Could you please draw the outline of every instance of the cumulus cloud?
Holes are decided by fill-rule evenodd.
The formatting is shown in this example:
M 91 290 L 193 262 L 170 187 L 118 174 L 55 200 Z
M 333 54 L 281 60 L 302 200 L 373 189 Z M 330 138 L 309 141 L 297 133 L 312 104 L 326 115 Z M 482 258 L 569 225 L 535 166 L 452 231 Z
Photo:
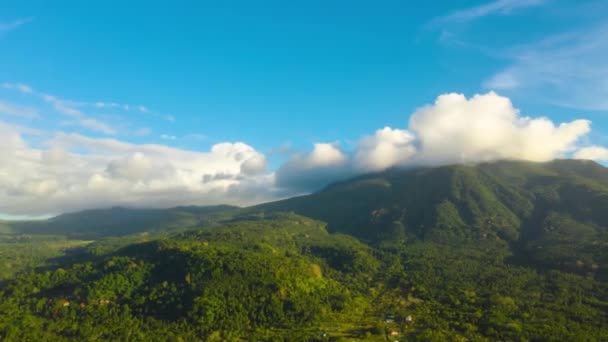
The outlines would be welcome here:
M 368 136 L 362 138 L 351 153 L 342 152 L 333 144 L 315 144 L 313 151 L 307 155 L 297 155 L 277 170 L 277 186 L 284 188 L 293 188 L 301 191 L 318 189 L 330 182 L 365 172 L 381 171 L 395 166 L 428 166 L 510 159 L 544 161 L 567 156 L 577 148 L 577 142 L 590 131 L 590 121 L 578 120 L 566 123 L 556 124 L 546 117 L 533 118 L 521 115 L 508 98 L 490 92 L 468 98 L 461 94 L 445 94 L 438 97 L 434 103 L 420 108 L 412 113 L 407 129 L 385 127 Z
M 266 169 L 267 165 L 265 156 L 261 154 L 257 154 L 250 157 L 242 163 L 240 168 L 241 172 L 245 175 L 254 175 L 263 173 Z
M 364 171 L 380 171 L 406 162 L 416 153 L 416 149 L 413 144 L 415 136 L 406 130 L 397 129 L 393 129 L 389 127 L 385 127 L 376 131 L 374 135 L 362 138 L 358 145 L 354 158 L 356 167 Z
M 418 161 L 425 164 L 438 164 L 486 161 L 501 159 L 519 159 L 535 161 L 545 161 L 562 156 L 573 149 L 578 139 L 590 132 L 590 122 L 586 120 L 577 120 L 556 125 L 549 119 L 544 117 L 534 118 L 522 116 L 509 99 L 492 92 L 482 95 L 476 95 L 469 99 L 461 94 L 447 94 L 439 96 L 434 104 L 420 108 L 411 115 L 409 129 L 416 135 L 420 150 L 417 156 Z
M 30 146 L 24 139 L 18 127 L 0 123 L 0 136 L 4 137 L 0 149 L 0 213 L 16 215 L 42 215 L 98 207 L 117 205 L 166 207 L 184 204 L 217 204 L 222 203 L 247 204 L 272 199 L 273 176 L 264 172 L 264 156 L 249 145 L 240 142 L 215 144 L 208 152 L 194 152 L 153 144 L 144 145 L 132 144 L 112 139 L 98 139 L 75 134 L 60 133 L 43 143 L 43 149 Z
M 597 161 L 604 162 L 608 162 L 608 148 L 599 146 L 590 146 L 579 149 L 574 155 L 574 158 L 579 159 L 584 159 Z
M 184 204 L 251 204 L 318 190 L 331 182 L 369 172 L 381 171 L 392 167 L 468 163 L 506 159 L 545 161 L 560 157 L 569 157 L 602 160 L 608 159 L 608 149 L 596 146 L 581 148 L 577 142 L 590 131 L 590 121 L 578 120 L 558 124 L 545 117 L 532 117 L 521 115 L 508 98 L 490 92 L 468 98 L 461 94 L 443 94 L 433 103 L 416 109 L 410 116 L 408 127 L 401 128 L 385 127 L 361 138 L 350 150 L 345 150 L 337 143 L 315 143 L 310 152 L 293 154 L 274 172 L 268 170 L 266 156 L 243 142 L 226 142 L 213 145 L 208 151 L 189 151 L 157 144 L 134 144 L 110 138 L 94 138 L 79 134 L 59 133 L 33 146 L 25 139 L 30 133 L 24 128 L 0 123 L 0 136 L 4 137 L 0 149 L 0 213 L 15 215 L 42 215 L 82 209 L 117 205 L 166 207 Z

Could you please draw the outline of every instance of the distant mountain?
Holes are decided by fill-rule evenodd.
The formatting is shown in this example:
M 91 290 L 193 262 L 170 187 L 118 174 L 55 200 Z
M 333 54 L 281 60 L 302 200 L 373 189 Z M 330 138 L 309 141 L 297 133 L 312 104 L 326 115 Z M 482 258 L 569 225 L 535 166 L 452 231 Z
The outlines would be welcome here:
M 594 162 L 574 160 L 556 160 L 545 163 L 502 161 L 468 166 L 460 165 L 405 170 L 392 169 L 333 184 L 318 193 L 252 207 L 253 211 L 283 211 L 292 212 L 327 222 L 330 231 L 346 233 L 371 242 L 387 241 L 404 242 L 414 239 L 430 240 L 440 242 L 455 242 L 500 239 L 510 244 L 516 256 L 553 266 L 593 270 L 608 268 L 607 248 L 608 244 L 608 169 Z
M 179 229 L 195 228 L 209 223 L 212 217 L 238 209 L 238 207 L 223 205 L 201 207 L 191 206 L 166 209 L 141 209 L 117 207 L 106 209 L 96 209 L 64 214 L 43 221 L 10 222 L 4 224 L 6 230 L 10 229 L 13 233 L 30 234 L 52 234 L 67 235 L 71 237 L 86 238 L 96 238 L 106 236 L 119 236 L 148 231 L 168 231 Z

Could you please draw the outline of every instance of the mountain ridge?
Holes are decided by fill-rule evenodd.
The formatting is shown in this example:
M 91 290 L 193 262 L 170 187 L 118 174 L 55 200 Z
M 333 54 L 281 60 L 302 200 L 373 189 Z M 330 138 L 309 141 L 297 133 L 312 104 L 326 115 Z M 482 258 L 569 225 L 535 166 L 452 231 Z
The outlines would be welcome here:
M 340 182 L 313 194 L 246 208 L 222 207 L 183 207 L 164 210 L 105 209 L 65 215 L 55 219 L 50 227 L 67 235 L 42 235 L 49 232 L 43 224 L 29 229 L 40 236 L 23 234 L 0 234 L 1 252 L 10 262 L 0 267 L 0 337 L 9 340 L 118 340 L 126 338 L 137 341 L 166 340 L 338 341 L 343 340 L 384 341 L 395 338 L 418 341 L 578 341 L 600 341 L 608 339 L 608 192 L 605 181 L 608 170 L 592 163 L 557 161 L 548 163 L 504 162 L 405 170 L 393 169 Z

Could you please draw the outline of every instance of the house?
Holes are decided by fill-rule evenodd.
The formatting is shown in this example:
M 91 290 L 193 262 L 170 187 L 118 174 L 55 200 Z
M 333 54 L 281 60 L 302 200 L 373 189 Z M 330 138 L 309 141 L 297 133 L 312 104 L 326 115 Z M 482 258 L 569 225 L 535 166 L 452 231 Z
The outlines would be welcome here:
M 405 322 L 408 323 L 412 323 L 413 321 L 413 317 L 410 315 L 409 315 L 405 317 Z
M 66 300 L 62 301 L 62 306 L 63 306 L 65 307 L 70 306 L 70 302 Z
M 99 299 L 99 304 L 102 305 L 106 305 L 110 303 L 111 302 L 107 299 L 101 299 L 100 301 Z
M 390 329 L 389 334 L 391 336 L 397 336 L 401 333 L 397 330 L 393 330 L 395 329 L 391 330 Z
M 385 323 L 394 323 L 395 321 L 395 316 L 391 315 L 385 317 Z

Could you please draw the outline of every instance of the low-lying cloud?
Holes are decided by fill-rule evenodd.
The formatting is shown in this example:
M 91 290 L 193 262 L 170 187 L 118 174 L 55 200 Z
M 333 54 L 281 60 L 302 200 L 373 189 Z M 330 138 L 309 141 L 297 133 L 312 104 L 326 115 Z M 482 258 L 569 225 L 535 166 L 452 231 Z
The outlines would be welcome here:
M 150 206 L 163 207 L 185 204 L 215 204 L 224 203 L 249 204 L 273 198 L 272 191 L 259 192 L 260 188 L 272 188 L 272 177 L 265 173 L 265 157 L 250 146 L 241 142 L 216 144 L 208 152 L 193 152 L 160 145 L 141 145 L 131 144 L 112 139 L 98 139 L 75 134 L 59 134 L 44 143 L 45 148 L 34 148 L 24 140 L 17 127 L 0 123 L 0 134 L 5 142 L 0 147 L 0 213 L 19 215 L 43 215 L 90 208 L 122 205 L 146 207 Z
M 331 181 L 361 173 L 381 170 L 398 166 L 442 165 L 460 163 L 472 163 L 505 159 L 516 159 L 534 161 L 546 161 L 557 158 L 567 157 L 578 148 L 577 142 L 591 130 L 591 123 L 587 120 L 576 120 L 571 122 L 556 124 L 546 117 L 530 117 L 521 115 L 508 98 L 490 92 L 482 95 L 476 95 L 468 99 L 462 94 L 445 94 L 438 97 L 434 103 L 417 109 L 410 117 L 408 127 L 404 129 L 387 127 L 378 130 L 372 135 L 362 138 L 351 153 L 337 150 L 332 154 L 342 156 L 338 165 L 321 165 L 311 162 L 311 157 L 317 153 L 319 143 L 309 156 L 296 156 L 277 171 L 278 187 L 292 187 L 300 191 L 315 190 Z M 597 154 L 579 152 L 576 156 L 597 157 Z
M 443 94 L 433 103 L 416 109 L 410 116 L 408 126 L 402 128 L 388 127 L 380 128 L 361 138 L 347 150 L 337 142 L 315 143 L 310 152 L 293 154 L 274 171 L 268 169 L 267 157 L 250 145 L 240 142 L 215 143 L 208 151 L 191 151 L 155 144 L 134 144 L 110 138 L 94 138 L 78 134 L 60 132 L 34 145 L 28 141 L 28 128 L 0 123 L 0 136 L 4 137 L 0 149 L 0 213 L 14 215 L 45 215 L 90 208 L 120 205 L 146 207 L 165 207 L 190 204 L 205 205 L 224 203 L 246 205 L 317 190 L 332 182 L 365 173 L 381 171 L 391 167 L 469 163 L 502 159 L 516 159 L 543 161 L 564 157 L 601 160 L 608 161 L 608 149 L 598 146 L 581 146 L 580 140 L 590 132 L 591 123 L 585 119 L 558 124 L 545 117 L 531 117 L 522 115 L 509 99 L 492 92 L 468 98 L 461 94 Z

